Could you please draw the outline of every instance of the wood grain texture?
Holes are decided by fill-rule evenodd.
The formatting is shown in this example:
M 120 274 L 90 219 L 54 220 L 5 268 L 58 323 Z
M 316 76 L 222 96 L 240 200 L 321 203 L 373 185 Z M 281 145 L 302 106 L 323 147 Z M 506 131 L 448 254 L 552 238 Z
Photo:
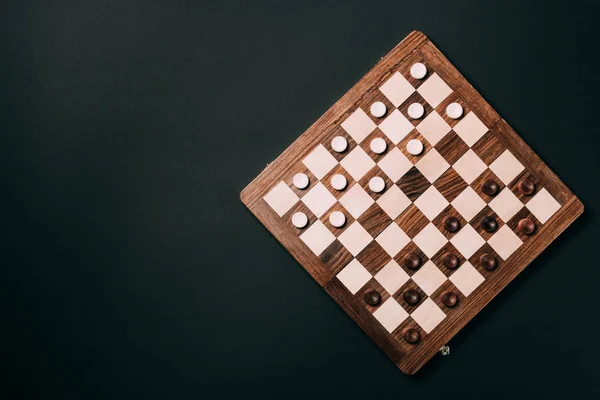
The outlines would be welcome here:
M 470 320 L 486 305 L 583 212 L 583 205 L 574 195 L 478 93 L 422 33 L 412 32 L 257 177 L 241 193 L 241 200 L 306 270 L 394 362 L 405 373 L 412 374 L 417 371 Z M 490 130 L 470 148 L 488 165 L 507 149 L 525 166 L 525 170 L 506 186 L 525 203 L 531 198 L 518 193 L 517 186 L 521 179 L 534 179 L 538 190 L 543 187 L 561 204 L 560 210 L 530 236 L 518 235 L 525 242 L 506 260 L 502 260 L 487 243 L 468 259 L 486 281 L 465 298 L 449 280 L 429 296 L 448 316 L 428 335 L 409 317 L 390 334 L 372 315 L 373 308 L 364 302 L 364 293 L 369 290 L 380 290 L 385 299 L 390 296 L 372 278 L 355 296 L 334 276 L 353 258 L 337 239 L 318 257 L 298 238 L 299 232 L 288 221 L 291 211 L 281 218 L 262 200 L 266 193 L 281 180 L 289 183 L 302 159 L 318 144 L 329 142 L 332 137 L 339 135 L 348 138 L 351 148 L 357 146 L 339 126 L 359 105 L 364 108 L 373 101 L 387 101 L 376 89 L 397 70 L 405 74 L 412 63 L 424 60 L 455 92 L 435 108 L 438 113 L 452 101 L 459 101 L 467 111 L 473 111 Z M 429 222 L 413 203 L 394 220 L 411 238 Z M 468 184 L 450 168 L 434 185 L 448 201 L 452 201 Z M 428 187 L 428 183 L 417 169 L 395 182 L 413 201 Z M 377 272 L 383 261 L 389 258 L 376 242 L 372 242 L 357 257 L 371 273 Z M 390 220 L 376 204 L 358 218 L 372 235 L 381 231 Z M 467 150 L 458 137 L 453 133 L 435 146 L 441 154 L 455 160 Z M 449 243 L 431 259 L 446 276 L 453 273 L 442 264 L 444 254 L 456 252 L 462 265 L 466 260 Z M 480 186 L 486 179 L 494 179 L 503 189 L 504 185 L 488 167 L 470 186 L 484 199 Z M 393 258 L 401 265 L 407 253 L 416 252 L 425 263 L 428 259 L 412 241 Z M 497 268 L 490 272 L 479 265 L 479 257 L 486 252 L 498 260 Z M 450 309 L 442 303 L 441 296 L 447 291 L 458 292 L 458 304 Z M 410 345 L 403 337 L 407 329 L 416 329 L 422 335 L 418 343 Z M 520 218 L 532 218 L 531 213 L 524 209 L 506 224 L 514 228 Z M 411 306 L 403 303 L 402 292 L 412 287 L 410 281 L 392 296 L 406 308 Z M 487 215 L 496 215 L 487 207 L 472 220 L 478 220 Z M 409 77 L 408 81 L 416 87 L 422 83 Z M 448 207 L 448 213 L 460 217 L 452 207 Z M 491 234 L 478 230 L 481 236 L 487 239 Z M 453 127 L 456 121 L 445 118 L 447 123 Z M 304 210 L 299 202 L 292 210 Z M 440 217 L 435 223 L 441 226 L 444 220 Z M 419 134 L 413 131 L 404 140 Z M 372 135 L 381 137 L 377 128 Z M 425 153 L 431 149 L 421 136 L 426 146 Z M 327 186 L 330 174 L 322 182 Z M 363 145 L 369 141 L 360 144 L 365 151 L 371 151 Z M 421 102 L 420 96 L 415 96 L 415 101 Z M 415 271 L 406 269 L 411 276 Z M 317 218 L 308 211 L 310 218 Z M 380 195 L 373 194 L 376 200 Z

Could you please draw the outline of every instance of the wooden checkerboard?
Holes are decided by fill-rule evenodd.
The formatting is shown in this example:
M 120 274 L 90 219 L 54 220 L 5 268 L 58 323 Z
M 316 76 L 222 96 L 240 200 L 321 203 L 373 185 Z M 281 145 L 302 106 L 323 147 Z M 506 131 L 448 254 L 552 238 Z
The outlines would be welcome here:
M 421 32 L 412 32 L 242 191 L 241 199 L 250 210 L 329 294 L 383 350 L 404 373 L 413 374 L 420 368 L 570 224 L 583 212 L 583 205 Z M 414 138 L 423 144 L 423 151 L 418 156 L 407 152 L 407 143 Z M 370 190 L 369 183 L 374 176 L 383 178 L 386 187 L 381 193 Z M 332 212 L 340 212 L 347 218 L 344 226 L 336 227 L 329 222 Z M 369 144 L 377 137 L 386 141 L 386 150 L 380 154 L 374 152 Z M 290 220 L 297 212 L 305 215 L 309 222 L 302 228 L 295 227 Z M 464 111 L 459 118 L 449 118 L 447 107 L 457 102 Z M 304 173 L 310 183 L 301 190 L 293 184 L 294 175 Z M 424 113 L 420 118 L 411 118 L 408 113 L 409 105 L 422 104 Z M 369 110 L 376 101 L 385 104 L 385 115 L 376 118 Z M 428 69 L 424 77 L 417 79 L 409 71 L 418 62 Z M 342 190 L 333 189 L 331 177 L 343 175 L 348 183 Z M 334 137 L 343 137 L 348 147 L 339 153 L 331 147 Z M 525 219 L 534 223 L 535 231 L 526 235 L 518 223 Z M 491 180 L 498 185 L 495 195 L 486 195 L 482 185 Z M 498 224 L 492 231 L 484 229 L 482 219 L 491 217 Z M 525 180 L 534 184 L 533 192 L 525 194 L 518 186 Z M 459 229 L 451 232 L 445 224 L 449 217 L 457 218 Z M 457 265 L 450 268 L 445 260 L 449 254 L 456 256 Z M 408 255 L 418 258 L 418 266 L 411 268 L 407 262 Z M 482 261 L 483 256 L 496 262 L 491 268 Z

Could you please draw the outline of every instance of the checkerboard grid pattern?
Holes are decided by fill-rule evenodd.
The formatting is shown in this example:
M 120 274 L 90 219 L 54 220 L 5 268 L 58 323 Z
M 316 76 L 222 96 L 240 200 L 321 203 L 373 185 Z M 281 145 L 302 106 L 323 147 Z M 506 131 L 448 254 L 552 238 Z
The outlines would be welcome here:
M 434 71 L 415 89 L 401 73 L 395 72 L 379 89 L 387 100 L 388 110 L 380 120 L 369 116 L 367 108 L 358 107 L 340 125 L 357 145 L 342 156 L 330 153 L 328 143 L 318 144 L 302 162 L 302 168 L 307 169 L 316 180 L 310 183 L 305 196 L 299 196 L 296 189 L 282 181 L 263 198 L 280 217 L 301 200 L 319 219 L 299 236 L 318 257 L 336 239 L 355 257 L 337 274 L 337 278 L 355 295 L 370 282 L 376 281 L 385 292 L 382 303 L 375 307 L 368 307 L 378 321 L 391 333 L 408 319 L 414 320 L 426 333 L 430 333 L 446 316 L 438 301 L 428 298 L 449 283 L 460 291 L 461 296 L 467 297 L 486 279 L 471 263 L 475 254 L 485 247 L 489 247 L 505 262 L 523 243 L 511 218 L 519 214 L 535 216 L 536 223 L 545 223 L 561 206 L 545 188 L 536 187 L 535 195 L 524 200 L 515 194 L 516 180 L 525 174 L 533 177 L 507 148 L 490 157 L 489 151 L 483 156 L 479 151 L 479 142 L 489 137 L 488 128 Z M 392 258 L 410 243 L 414 243 L 429 259 L 418 271 L 410 275 Z M 420 232 L 410 238 L 393 220 L 405 213 L 411 204 L 416 206 L 429 222 Z M 342 167 L 353 180 L 341 196 L 328 194 L 319 180 L 335 168 Z M 443 271 L 432 262 L 449 242 L 466 259 L 456 271 Z M 370 271 L 356 259 L 374 240 L 388 255 L 386 264 Z M 377 207 L 385 215 L 387 227 L 372 236 L 358 221 L 365 211 Z M 456 234 L 445 236 L 432 221 L 440 219 L 442 212 L 449 209 L 459 213 L 464 223 Z M 500 219 L 499 230 L 485 238 L 477 231 L 480 214 L 489 208 Z M 497 177 L 502 188 L 496 197 L 487 197 L 470 186 L 486 174 Z M 441 176 L 458 175 L 467 186 L 458 194 L 449 199 L 436 183 Z M 416 285 L 424 295 L 416 308 L 403 307 L 398 300 L 402 290 L 409 284 Z M 347 214 L 348 223 L 340 229 L 325 226 L 321 219 L 333 205 Z M 367 180 L 359 181 L 375 169 L 386 177 L 386 191 L 376 196 L 370 195 Z M 406 154 L 404 139 L 415 135 L 426 140 L 426 152 L 416 157 Z M 406 113 L 409 103 L 415 99 L 426 107 L 427 112 L 420 121 L 411 120 Z M 444 113 L 450 100 L 463 104 L 466 113 L 457 120 L 451 120 Z M 383 154 L 375 155 L 363 141 L 381 136 L 389 146 Z M 417 193 L 405 193 L 402 181 L 409 173 L 419 174 L 419 189 Z M 414 190 L 414 180 L 409 183 Z

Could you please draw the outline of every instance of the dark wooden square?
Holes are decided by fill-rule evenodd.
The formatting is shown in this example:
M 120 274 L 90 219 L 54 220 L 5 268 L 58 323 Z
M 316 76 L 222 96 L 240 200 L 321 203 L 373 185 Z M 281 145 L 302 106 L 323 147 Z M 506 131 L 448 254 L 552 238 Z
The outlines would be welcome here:
M 451 165 L 457 162 L 469 149 L 466 143 L 453 131 L 451 131 L 434 146 L 441 156 Z
M 373 241 L 363 249 L 356 257 L 357 260 L 373 275 L 374 275 L 389 262 L 391 258 L 388 254 L 376 241 Z
M 501 192 L 505 187 L 504 183 L 488 168 L 484 172 L 477 177 L 470 185 L 477 194 L 487 203 L 493 200 L 493 198 Z M 496 194 L 491 196 L 484 193 L 482 188 L 484 183 L 489 180 L 494 181 L 498 186 L 498 190 Z
M 395 257 L 394 255 L 394 260 L 400 265 L 409 276 L 411 276 L 418 271 L 420 267 L 424 265 L 429 259 L 414 242 L 411 241 L 408 245 L 403 248 Z M 405 259 L 410 254 L 416 254 L 420 259 L 420 264 L 418 268 L 412 269 L 406 266 Z
M 537 235 L 542 227 L 542 225 L 538 219 L 524 206 L 520 211 L 515 214 L 515 215 L 505 224 L 512 229 L 523 242 L 530 240 Z M 530 219 L 535 225 L 535 229 L 533 233 L 529 235 L 524 233 L 518 229 L 518 225 L 520 220 L 526 218 Z
M 410 200 L 414 201 L 429 188 L 431 184 L 421 173 L 416 167 L 412 167 L 397 183 L 397 185 Z
M 451 202 L 459 195 L 469 186 L 459 174 L 450 166 L 434 183 L 434 187 L 445 197 L 448 202 Z
M 449 239 L 450 239 L 460 231 L 467 223 L 467 222 L 460 214 L 452 205 L 449 205 L 433 219 L 432 222 L 438 229 L 443 234 Z M 455 217 L 459 222 L 459 228 L 454 232 L 447 230 L 445 224 L 448 217 Z
M 541 189 L 542 187 L 540 183 L 533 173 L 527 170 L 524 170 L 513 180 L 507 186 L 516 196 L 523 204 L 527 204 Z M 528 180 L 532 181 L 535 185 L 534 191 L 530 194 L 526 194 L 522 193 L 519 189 L 519 184 L 524 180 Z
M 415 127 L 421 122 L 434 110 L 423 98 L 419 93 L 415 91 L 403 104 L 398 107 L 399 110 Z M 417 119 L 411 118 L 408 113 L 408 109 L 413 103 L 417 103 L 422 105 L 424 109 L 424 113 L 422 117 Z
M 463 265 L 466 260 L 462 254 L 449 242 L 448 242 L 430 259 L 438 268 L 441 271 L 449 278 L 459 267 Z M 458 263 L 456 267 L 452 269 L 448 268 L 444 265 L 444 258 L 451 254 L 456 255 L 458 259 Z
M 392 219 L 381 208 L 377 203 L 373 203 L 358 219 L 358 221 L 369 233 L 373 238 L 377 237 L 391 222 L 392 224 Z
M 500 217 L 488 206 L 486 205 L 476 216 L 471 219 L 470 224 L 477 232 L 477 233 L 487 241 L 505 224 Z M 497 227 L 494 231 L 490 232 L 486 231 L 482 226 L 482 222 L 485 217 L 489 217 L 494 219 L 496 221 Z
M 414 238 L 430 221 L 428 219 L 414 204 L 412 204 L 405 210 L 394 220 L 400 227 L 410 238 Z

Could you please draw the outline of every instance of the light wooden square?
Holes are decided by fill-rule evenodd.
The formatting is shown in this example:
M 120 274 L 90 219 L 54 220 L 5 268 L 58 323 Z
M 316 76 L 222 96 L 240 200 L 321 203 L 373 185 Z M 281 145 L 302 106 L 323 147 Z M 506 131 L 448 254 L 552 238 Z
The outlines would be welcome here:
M 387 292 L 393 295 L 396 291 L 410 279 L 410 277 L 398 263 L 392 259 L 377 273 L 374 277 L 381 285 Z
M 430 186 L 414 203 L 419 209 L 429 220 L 433 220 L 437 215 L 447 207 L 449 203 L 444 197 L 434 186 Z
M 337 238 L 351 254 L 356 257 L 372 240 L 372 238 L 366 230 L 361 226 L 359 222 L 355 221 Z
M 435 182 L 450 166 L 446 160 L 440 155 L 436 149 L 431 149 L 428 153 L 423 156 L 415 165 L 415 166 L 430 183 Z
M 399 107 L 404 101 L 410 97 L 415 90 L 413 86 L 398 72 L 396 72 L 379 89 L 391 102 L 395 107 Z
M 437 326 L 446 318 L 446 314 L 439 308 L 431 298 L 427 298 L 414 312 L 410 315 L 425 332 L 429 333 Z
M 357 259 L 353 259 L 350 263 L 339 272 L 336 276 L 345 287 L 353 294 L 357 292 L 371 279 L 372 275 L 362 265 Z
M 452 93 L 452 90 L 437 73 L 433 73 L 417 90 L 420 95 L 434 108 L 438 106 L 442 101 Z
M 479 248 L 485 244 L 485 241 L 477 232 L 471 225 L 465 225 L 450 241 L 459 252 L 467 259 L 471 257 Z
M 392 258 L 400 251 L 410 242 L 410 238 L 408 236 L 396 223 L 393 222 L 377 236 L 376 241 Z
M 553 215 L 560 209 L 560 205 L 545 188 L 542 188 L 527 204 L 526 206 L 537 219 L 542 223 L 546 223 L 552 215 Z
M 389 333 L 393 332 L 409 315 L 402 307 L 394 298 L 390 298 L 382 304 L 373 314 L 373 315 L 383 326 Z
M 432 261 L 427 261 L 418 271 L 411 276 L 412 280 L 416 282 L 419 287 L 429 296 L 433 294 L 447 279 L 445 275 L 438 268 Z
M 394 147 L 380 160 L 378 164 L 377 164 L 380 168 L 393 182 L 397 182 L 403 176 L 412 168 L 412 164 L 404 154 L 396 147 Z
M 432 111 L 425 119 L 416 126 L 416 128 L 421 135 L 433 146 L 434 146 L 445 136 L 450 132 L 452 128 L 446 122 L 436 111 Z
M 488 129 L 485 125 L 473 112 L 469 112 L 459 123 L 455 125 L 453 129 L 469 147 L 473 146 L 488 130 Z
M 467 184 L 471 184 L 479 175 L 485 171 L 487 167 L 485 163 L 470 149 L 452 166 L 456 171 L 463 179 Z
M 318 182 L 307 194 L 302 197 L 302 201 L 317 217 L 321 217 L 328 209 L 336 203 L 336 199 L 322 183 Z
M 502 226 L 488 241 L 488 243 L 500 257 L 504 260 L 508 259 L 522 244 L 521 240 L 507 225 Z
M 426 256 L 430 258 L 434 256 L 448 241 L 446 237 L 441 233 L 433 223 L 429 223 L 425 228 L 418 233 L 413 239 L 413 241 L 423 252 Z
M 512 191 L 508 188 L 504 188 L 498 195 L 490 201 L 489 206 L 504 222 L 508 222 L 519 210 L 523 208 L 523 204 Z
M 335 236 L 329 230 L 321 221 L 317 220 L 317 221 L 307 228 L 305 232 L 300 235 L 300 238 L 314 254 L 318 256 L 335 240 Z
M 464 217 L 466 221 L 470 221 L 474 217 L 487 205 L 481 198 L 473 189 L 472 187 L 468 186 L 451 202 L 452 206 Z
M 496 160 L 491 163 L 489 167 L 498 177 L 503 183 L 507 185 L 523 171 L 524 167 L 518 160 L 509 150 L 505 150 Z
M 263 197 L 266 203 L 281 217 L 295 205 L 299 200 L 299 198 L 285 182 L 281 181 Z
M 390 218 L 394 219 L 400 215 L 411 203 L 410 199 L 395 185 L 392 185 L 376 202 L 386 213 Z
M 466 261 L 449 277 L 450 281 L 459 289 L 464 296 L 469 296 L 480 284 L 484 282 L 485 278 L 478 272 L 476 268 L 467 261 Z
M 337 161 L 329 152 L 323 145 L 319 144 L 305 159 L 304 157 L 303 163 L 312 173 L 317 179 L 321 179 L 330 171 L 337 165 Z
M 406 135 L 412 131 L 413 126 L 410 122 L 399 110 L 395 109 L 379 124 L 379 128 L 390 140 L 394 145 L 398 144 Z
M 374 201 L 372 197 L 357 183 L 352 186 L 339 200 L 340 204 L 355 218 L 359 217 L 372 205 Z
M 342 159 L 340 163 L 345 170 L 350 174 L 355 181 L 359 181 L 374 165 L 375 167 L 375 162 L 369 156 L 360 146 L 358 146 L 350 152 L 347 156 Z
M 357 108 L 340 126 L 358 143 L 362 142 L 377 126 L 361 108 Z

